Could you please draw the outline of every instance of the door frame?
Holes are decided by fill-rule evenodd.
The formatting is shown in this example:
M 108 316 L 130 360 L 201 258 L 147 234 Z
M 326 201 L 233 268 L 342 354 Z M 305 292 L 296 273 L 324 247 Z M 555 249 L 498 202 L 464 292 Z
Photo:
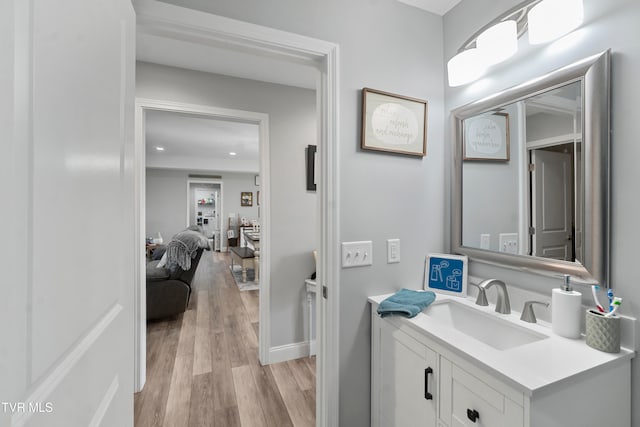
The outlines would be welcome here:
M 319 197 L 320 239 L 317 278 L 320 290 L 326 287 L 326 298 L 318 298 L 317 323 L 318 353 L 317 357 L 316 422 L 317 426 L 335 426 L 339 424 L 339 306 L 340 287 L 339 202 L 339 45 L 330 42 L 167 4 L 156 0 L 134 0 L 137 17 L 138 32 L 142 31 L 157 35 L 198 43 L 211 44 L 267 56 L 292 63 L 312 65 L 320 71 L 316 89 L 318 122 Z
M 136 209 L 137 215 L 136 250 L 137 281 L 136 285 L 135 316 L 136 321 L 134 350 L 135 358 L 135 391 L 141 391 L 146 380 L 146 279 L 145 224 L 146 216 L 145 153 L 145 136 L 146 132 L 145 113 L 149 110 L 206 116 L 217 119 L 238 121 L 259 125 L 259 155 L 263 212 L 261 216 L 261 241 L 265 248 L 269 248 L 270 242 L 270 180 L 269 157 L 269 119 L 268 114 L 209 106 L 143 98 L 137 98 L 135 107 L 136 117 L 135 151 L 136 155 L 135 165 L 137 178 L 135 191 L 137 204 Z M 261 287 L 264 291 L 259 294 L 260 321 L 259 328 L 259 355 L 261 363 L 268 364 L 270 338 L 270 250 L 265 250 L 260 259 L 261 279 Z M 187 191 L 189 191 L 189 184 L 194 181 L 187 179 Z
M 187 211 L 186 226 L 188 227 L 191 219 L 190 214 L 190 210 L 194 208 L 191 205 L 190 193 L 192 184 L 210 184 L 219 185 L 220 189 L 219 193 L 220 195 L 218 206 L 215 207 L 218 211 L 218 218 L 221 235 L 220 239 L 222 240 L 222 218 L 224 217 L 223 204 L 223 179 L 213 178 L 195 178 L 187 177 Z M 211 249 L 212 252 L 215 252 L 215 242 L 214 245 Z M 221 253 L 223 248 L 220 241 L 220 245 Z

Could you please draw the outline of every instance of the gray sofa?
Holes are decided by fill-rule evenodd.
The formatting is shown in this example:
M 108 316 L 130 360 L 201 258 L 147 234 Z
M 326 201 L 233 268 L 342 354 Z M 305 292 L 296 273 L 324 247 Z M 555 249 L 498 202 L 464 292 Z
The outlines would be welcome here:
M 153 320 L 178 315 L 186 310 L 191 292 L 191 285 L 203 251 L 208 245 L 207 239 L 199 233 L 192 231 L 186 230 L 175 235 L 164 249 L 168 255 L 165 267 L 158 267 L 161 259 L 156 259 L 147 263 L 146 274 L 146 294 L 147 320 Z M 151 258 L 159 258 L 159 253 L 155 252 Z

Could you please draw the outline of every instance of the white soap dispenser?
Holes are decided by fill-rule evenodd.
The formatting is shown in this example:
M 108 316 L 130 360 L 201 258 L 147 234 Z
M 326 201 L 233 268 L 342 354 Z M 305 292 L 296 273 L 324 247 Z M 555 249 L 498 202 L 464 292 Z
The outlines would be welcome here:
M 580 338 L 580 324 L 582 313 L 582 297 L 581 293 L 573 290 L 570 283 L 570 275 L 565 274 L 562 288 L 556 288 L 552 290 L 552 331 L 558 335 L 569 338 Z

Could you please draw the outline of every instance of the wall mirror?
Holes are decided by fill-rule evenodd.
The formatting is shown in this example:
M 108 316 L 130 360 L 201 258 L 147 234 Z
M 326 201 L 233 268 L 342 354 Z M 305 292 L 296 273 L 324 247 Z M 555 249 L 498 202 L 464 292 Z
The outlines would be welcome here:
M 575 63 L 536 79 L 453 110 L 454 142 L 452 189 L 452 252 L 468 255 L 470 260 L 549 275 L 568 274 L 608 287 L 609 224 L 609 74 L 610 52 L 606 51 Z

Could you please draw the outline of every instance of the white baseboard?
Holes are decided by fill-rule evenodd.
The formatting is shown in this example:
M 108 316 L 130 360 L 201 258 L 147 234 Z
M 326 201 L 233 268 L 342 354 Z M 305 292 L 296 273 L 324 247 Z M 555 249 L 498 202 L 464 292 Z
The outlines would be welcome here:
M 311 340 L 309 344 L 309 355 L 312 356 L 316 355 L 317 350 L 316 347 L 316 340 Z
M 270 364 L 282 362 L 310 356 L 310 347 L 314 352 L 315 348 L 315 341 L 310 342 L 307 341 L 303 342 L 295 343 L 279 346 L 269 348 L 269 362 Z

